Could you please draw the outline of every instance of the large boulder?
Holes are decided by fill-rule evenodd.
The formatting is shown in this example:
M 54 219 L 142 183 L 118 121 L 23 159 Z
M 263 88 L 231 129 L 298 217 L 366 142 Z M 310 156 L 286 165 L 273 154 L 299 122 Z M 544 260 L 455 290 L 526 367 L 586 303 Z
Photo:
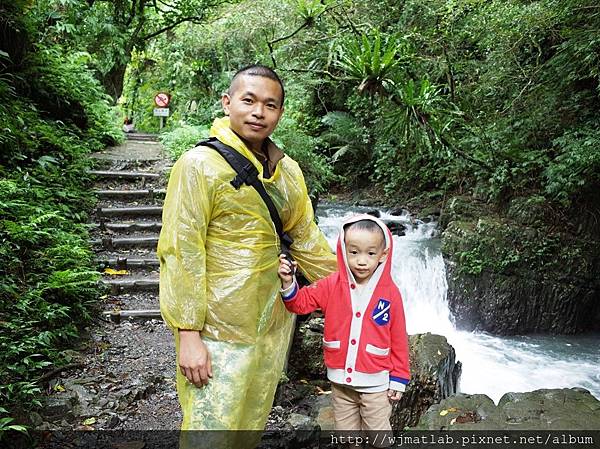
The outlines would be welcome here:
M 428 333 L 411 335 L 409 339 L 411 367 L 411 380 L 401 400 L 395 405 L 391 420 L 393 428 L 399 430 L 405 427 L 416 425 L 424 412 L 432 405 L 451 395 L 456 393 L 461 370 L 461 363 L 456 361 L 456 357 L 454 349 L 443 336 Z
M 480 394 L 471 395 L 461 394 L 451 396 L 432 406 L 421 418 L 414 430 L 581 430 L 600 429 L 600 401 L 586 390 L 578 388 L 564 389 L 543 389 L 522 393 L 505 393 L 496 406 L 488 396 Z

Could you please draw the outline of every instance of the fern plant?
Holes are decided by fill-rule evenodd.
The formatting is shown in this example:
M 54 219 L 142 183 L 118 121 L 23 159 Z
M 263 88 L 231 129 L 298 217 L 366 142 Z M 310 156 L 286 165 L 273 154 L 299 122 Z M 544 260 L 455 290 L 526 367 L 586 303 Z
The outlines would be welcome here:
M 379 30 L 375 29 L 369 34 L 362 34 L 360 38 L 343 42 L 338 48 L 335 65 L 344 72 L 349 79 L 359 82 L 358 88 L 359 92 L 382 93 L 394 85 L 394 71 L 404 63 L 407 46 L 405 42 L 394 36 L 384 37 Z

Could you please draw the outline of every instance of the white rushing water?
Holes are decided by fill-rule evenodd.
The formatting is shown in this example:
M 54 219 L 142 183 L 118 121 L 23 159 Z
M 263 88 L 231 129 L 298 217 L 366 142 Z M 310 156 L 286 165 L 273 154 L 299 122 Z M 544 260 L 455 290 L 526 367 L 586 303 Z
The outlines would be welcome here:
M 600 336 L 541 336 L 499 337 L 480 332 L 467 332 L 456 329 L 448 307 L 446 273 L 435 223 L 423 223 L 412 219 L 409 215 L 394 216 L 382 212 L 381 218 L 388 222 L 397 222 L 405 227 L 405 236 L 394 236 L 393 276 L 403 295 L 408 334 L 429 332 L 444 335 L 455 349 L 457 358 L 463 365 L 459 388 L 461 392 L 486 394 L 497 403 L 503 393 L 530 391 L 543 388 L 583 387 L 600 399 Z M 332 248 L 336 246 L 339 226 L 344 218 L 365 210 L 333 205 L 325 205 L 318 208 L 319 225 L 325 234 Z

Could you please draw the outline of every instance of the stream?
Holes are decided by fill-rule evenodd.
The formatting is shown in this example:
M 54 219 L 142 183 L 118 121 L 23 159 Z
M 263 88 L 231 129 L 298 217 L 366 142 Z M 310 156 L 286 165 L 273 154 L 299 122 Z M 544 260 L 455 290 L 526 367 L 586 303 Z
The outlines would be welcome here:
M 497 402 L 505 392 L 522 392 L 545 388 L 583 387 L 600 399 L 600 335 L 558 336 L 546 335 L 498 336 L 476 331 L 470 332 L 457 329 L 447 303 L 447 288 L 445 264 L 441 252 L 441 242 L 436 223 L 425 223 L 406 214 L 395 216 L 381 211 L 381 218 L 387 222 L 396 222 L 405 227 L 405 236 L 394 236 L 394 248 L 392 274 L 403 296 L 408 334 L 429 332 L 444 335 L 455 350 L 457 358 L 462 364 L 459 391 L 465 393 L 484 393 Z M 337 241 L 339 224 L 348 216 L 374 209 L 324 203 L 316 210 L 320 226 L 334 251 Z

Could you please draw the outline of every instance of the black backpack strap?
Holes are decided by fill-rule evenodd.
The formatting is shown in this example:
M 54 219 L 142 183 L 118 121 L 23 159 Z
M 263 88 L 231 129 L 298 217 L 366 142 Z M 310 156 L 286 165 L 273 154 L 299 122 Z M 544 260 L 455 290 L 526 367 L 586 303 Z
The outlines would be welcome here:
M 263 184 L 258 177 L 259 173 L 254 164 L 233 148 L 221 142 L 216 137 L 212 137 L 207 140 L 199 142 L 196 146 L 204 146 L 209 147 L 217 151 L 229 164 L 237 174 L 234 179 L 230 181 L 233 187 L 237 190 L 244 184 L 251 186 L 258 192 L 268 209 L 272 220 L 274 224 L 282 245 L 281 251 L 289 256 L 289 250 L 294 240 L 288 234 L 283 231 L 283 225 L 276 207 L 267 192 Z

